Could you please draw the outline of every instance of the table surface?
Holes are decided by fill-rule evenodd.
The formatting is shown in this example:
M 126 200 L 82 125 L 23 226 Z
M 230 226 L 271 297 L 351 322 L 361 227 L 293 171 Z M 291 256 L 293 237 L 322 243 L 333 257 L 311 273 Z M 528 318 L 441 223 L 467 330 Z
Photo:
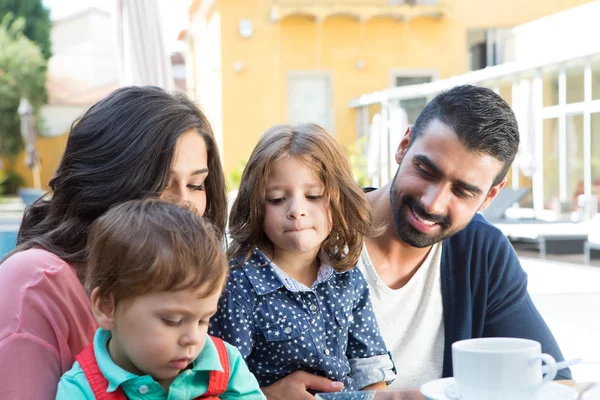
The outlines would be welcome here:
M 345 400 L 360 400 L 363 398 L 369 398 L 375 400 L 425 400 L 425 397 L 420 393 L 419 389 L 401 390 L 393 390 L 392 389 L 385 391 L 376 391 L 374 397 L 368 396 L 361 396 L 361 393 L 365 395 L 367 392 L 343 393 L 337 396 L 324 396 L 323 398 L 327 400 L 331 399 L 332 400 L 336 399 Z M 566 380 L 564 381 L 554 381 L 556 382 L 574 388 L 580 395 L 586 391 L 589 388 L 595 384 L 594 382 L 579 382 Z

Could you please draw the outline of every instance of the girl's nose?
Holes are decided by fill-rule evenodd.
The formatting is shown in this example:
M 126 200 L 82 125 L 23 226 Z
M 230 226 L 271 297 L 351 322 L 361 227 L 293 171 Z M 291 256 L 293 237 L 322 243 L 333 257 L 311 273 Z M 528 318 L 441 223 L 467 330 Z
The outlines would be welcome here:
M 296 219 L 301 217 L 306 216 L 306 207 L 304 207 L 304 202 L 299 199 L 295 199 L 297 200 L 293 200 L 288 204 L 290 204 L 287 215 L 288 218 Z

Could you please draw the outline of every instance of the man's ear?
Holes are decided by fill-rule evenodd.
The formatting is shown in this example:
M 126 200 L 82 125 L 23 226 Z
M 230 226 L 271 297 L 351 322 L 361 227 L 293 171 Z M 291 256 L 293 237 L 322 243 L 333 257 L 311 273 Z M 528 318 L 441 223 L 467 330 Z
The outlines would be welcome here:
M 498 194 L 500 191 L 505 185 L 507 181 L 505 177 L 499 184 L 498 184 L 492 187 L 489 191 L 484 201 L 481 206 L 480 205 L 479 211 L 483 211 L 484 210 L 488 207 Z
M 412 129 L 412 125 L 410 125 L 407 129 L 404 135 L 401 140 L 396 152 L 395 157 L 396 161 L 399 165 L 410 144 Z
M 92 312 L 99 326 L 100 327 L 106 330 L 111 330 L 114 326 L 116 311 L 116 303 L 112 294 L 107 296 L 103 295 L 98 288 L 92 290 L 91 296 Z

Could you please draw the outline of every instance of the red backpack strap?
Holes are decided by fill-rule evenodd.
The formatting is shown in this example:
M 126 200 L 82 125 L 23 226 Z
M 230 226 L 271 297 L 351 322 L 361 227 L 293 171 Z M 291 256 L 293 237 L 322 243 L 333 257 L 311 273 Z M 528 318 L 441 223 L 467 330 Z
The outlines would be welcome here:
M 218 399 L 218 395 L 225 393 L 228 386 L 230 375 L 230 365 L 228 353 L 224 342 L 220 339 L 209 335 L 213 342 L 217 350 L 223 371 L 218 371 L 216 370 L 210 371 L 208 389 L 203 395 L 196 399 Z
M 95 398 L 98 400 L 127 400 L 120 386 L 117 390 L 113 392 L 107 392 L 108 386 L 108 381 L 102 373 L 97 363 L 94 351 L 93 343 L 91 343 L 83 349 L 76 357 L 76 359 L 79 363 L 94 394 Z

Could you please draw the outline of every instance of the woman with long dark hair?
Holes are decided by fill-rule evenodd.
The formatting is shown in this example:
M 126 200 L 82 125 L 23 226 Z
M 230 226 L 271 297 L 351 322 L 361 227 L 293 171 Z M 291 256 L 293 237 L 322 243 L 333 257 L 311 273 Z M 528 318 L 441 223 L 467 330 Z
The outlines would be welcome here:
M 17 247 L 0 265 L 0 399 L 54 399 L 57 384 L 61 375 L 71 368 L 74 357 L 92 340 L 96 326 L 84 284 L 87 255 L 87 235 L 91 224 L 108 209 L 125 201 L 152 197 L 172 199 L 188 203 L 215 226 L 220 236 L 224 235 L 227 209 L 225 183 L 219 154 L 209 122 L 201 111 L 183 95 L 172 95 L 157 87 L 128 87 L 117 90 L 90 108 L 72 127 L 63 156 L 55 176 L 50 182 L 50 192 L 26 209 L 18 237 Z

